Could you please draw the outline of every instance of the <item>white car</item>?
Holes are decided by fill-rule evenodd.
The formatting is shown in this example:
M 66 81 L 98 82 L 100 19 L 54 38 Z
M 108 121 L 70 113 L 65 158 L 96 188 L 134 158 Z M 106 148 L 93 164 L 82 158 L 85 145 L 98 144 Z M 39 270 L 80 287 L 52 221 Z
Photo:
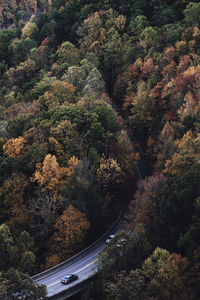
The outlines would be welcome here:
M 116 234 L 111 234 L 106 240 L 106 244 L 108 244 L 115 235 Z

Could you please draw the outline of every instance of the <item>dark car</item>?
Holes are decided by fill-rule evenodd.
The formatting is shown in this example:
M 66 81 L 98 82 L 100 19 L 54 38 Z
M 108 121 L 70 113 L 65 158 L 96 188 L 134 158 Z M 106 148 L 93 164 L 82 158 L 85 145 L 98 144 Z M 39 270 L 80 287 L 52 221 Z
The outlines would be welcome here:
M 70 275 L 66 275 L 61 281 L 63 284 L 67 284 L 72 282 L 78 279 L 78 275 L 74 274 L 68 274 Z

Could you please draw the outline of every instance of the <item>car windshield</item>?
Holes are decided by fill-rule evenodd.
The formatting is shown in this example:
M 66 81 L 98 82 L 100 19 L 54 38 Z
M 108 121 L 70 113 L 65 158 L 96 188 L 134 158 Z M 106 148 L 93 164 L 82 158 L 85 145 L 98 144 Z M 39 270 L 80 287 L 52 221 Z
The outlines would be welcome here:
M 68 275 L 63 278 L 65 279 L 69 279 L 70 277 L 70 275 Z

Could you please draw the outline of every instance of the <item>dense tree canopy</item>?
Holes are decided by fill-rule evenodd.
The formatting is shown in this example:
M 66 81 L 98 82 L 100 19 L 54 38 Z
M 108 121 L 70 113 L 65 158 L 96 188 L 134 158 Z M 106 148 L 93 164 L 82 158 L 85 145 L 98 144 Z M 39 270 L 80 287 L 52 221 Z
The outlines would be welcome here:
M 26 1 L 2 0 L 0 12 L 0 241 L 1 298 L 9 299 L 11 293 L 24 292 L 29 298 L 29 290 L 34 290 L 33 299 L 45 299 L 45 291 L 34 285 L 20 272 L 33 274 L 59 263 L 90 243 L 95 237 L 107 229 L 119 213 L 127 208 L 128 217 L 124 219 L 122 230 L 104 250 L 98 259 L 99 275 L 83 298 L 91 299 L 199 299 L 199 256 L 200 208 L 199 198 L 200 142 L 200 50 L 200 1 L 168 0 L 159 1 L 135 0 L 120 1 L 116 0 L 92 1 L 84 0 Z M 9 277 L 16 276 L 21 290 L 16 291 L 14 287 L 8 291 Z M 137 178 L 142 179 L 145 174 L 149 176 L 137 184 Z M 148 172 L 140 172 L 145 166 Z M 27 282 L 27 287 L 23 286 L 22 282 Z

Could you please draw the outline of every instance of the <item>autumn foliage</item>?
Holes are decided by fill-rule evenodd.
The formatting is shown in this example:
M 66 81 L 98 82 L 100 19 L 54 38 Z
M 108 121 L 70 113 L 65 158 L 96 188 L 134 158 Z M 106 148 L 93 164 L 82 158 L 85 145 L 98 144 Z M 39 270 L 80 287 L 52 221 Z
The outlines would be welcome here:
M 199 132 L 200 128 L 200 6 L 198 1 L 180 0 L 172 1 L 106 0 L 100 1 L 2 0 L 0 11 L 0 224 L 0 271 L 5 272 L 5 277 L 16 273 L 7 271 L 13 266 L 24 272 L 36 273 L 60 262 L 92 243 L 96 237 L 106 231 L 122 210 L 127 212 L 120 227 L 126 230 L 108 245 L 99 260 L 97 282 L 86 293 L 85 299 L 124 299 L 174 299 L 192 300 L 200 299 L 199 284 L 199 266 L 200 202 L 199 198 L 200 142 Z M 1 281 L 0 298 L 10 299 L 10 293 Z
M 80 243 L 82 242 L 85 235 L 90 226 L 90 225 L 85 215 L 76 209 L 71 204 L 67 209 L 63 211 L 63 213 L 58 219 L 55 224 L 55 229 L 56 231 L 53 237 L 53 248 L 63 257 L 70 254 L 77 247 L 79 247 Z
M 68 167 L 64 168 L 65 167 L 60 167 L 54 155 L 48 154 L 44 159 L 44 160 L 43 164 L 37 164 L 37 169 L 33 175 L 32 179 L 30 180 L 35 181 L 44 189 L 48 189 L 55 192 L 56 191 L 62 189 L 63 186 L 67 183 L 68 179 L 74 172 L 75 167 L 78 165 L 79 161 L 74 157 L 70 158 L 68 162 Z
M 26 140 L 22 137 L 18 137 L 20 138 L 12 138 L 7 141 L 3 146 L 3 148 L 4 154 L 11 158 L 19 159 L 24 157 L 26 146 L 25 148 Z

